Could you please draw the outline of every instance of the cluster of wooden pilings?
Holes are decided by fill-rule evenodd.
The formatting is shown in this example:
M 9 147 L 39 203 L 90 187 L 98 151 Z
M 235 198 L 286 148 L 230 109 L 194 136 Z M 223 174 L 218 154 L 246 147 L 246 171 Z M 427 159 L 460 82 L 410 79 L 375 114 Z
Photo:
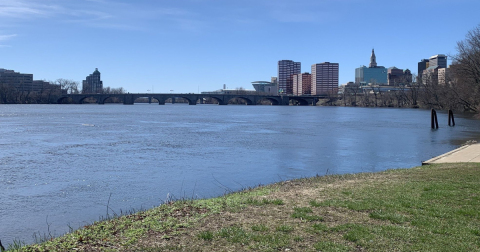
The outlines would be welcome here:
M 433 129 L 437 129 L 439 128 L 438 124 L 438 120 L 436 111 L 433 108 L 431 111 L 431 128 Z M 453 112 L 454 111 L 450 110 L 448 112 L 448 126 L 455 126 L 455 122 Z

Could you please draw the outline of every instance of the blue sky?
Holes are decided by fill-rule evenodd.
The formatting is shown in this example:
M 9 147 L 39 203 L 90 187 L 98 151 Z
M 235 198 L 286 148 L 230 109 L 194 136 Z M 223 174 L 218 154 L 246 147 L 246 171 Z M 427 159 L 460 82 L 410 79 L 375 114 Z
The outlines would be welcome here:
M 0 0 L 0 67 L 34 75 L 34 79 L 54 80 L 58 78 L 70 79 L 81 82 L 89 74 L 99 67 L 105 86 L 123 87 L 130 92 L 145 92 L 152 89 L 156 92 L 194 92 L 220 89 L 224 83 L 230 88 L 242 88 L 252 89 L 251 81 L 268 80 L 277 74 L 277 60 L 288 59 L 302 62 L 302 72 L 310 72 L 311 64 L 325 62 L 335 62 L 340 64 L 340 84 L 354 80 L 354 69 L 362 65 L 368 65 L 371 49 L 375 48 L 378 64 L 387 67 L 409 68 L 416 74 L 418 60 L 437 54 L 455 54 L 456 42 L 463 39 L 469 30 L 480 24 L 479 14 L 480 0 L 418 0 L 414 1 L 346 0 L 140 0 L 133 1 L 119 0 Z

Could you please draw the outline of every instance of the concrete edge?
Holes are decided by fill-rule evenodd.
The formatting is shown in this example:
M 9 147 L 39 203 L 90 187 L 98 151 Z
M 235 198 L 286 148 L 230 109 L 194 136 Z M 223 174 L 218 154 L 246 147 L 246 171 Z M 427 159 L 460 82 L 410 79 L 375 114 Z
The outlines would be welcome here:
M 422 165 L 427 165 L 431 164 L 437 160 L 438 160 L 444 157 L 452 154 L 456 152 L 460 151 L 469 147 L 471 145 L 465 145 L 458 148 L 446 153 L 441 155 L 422 162 Z

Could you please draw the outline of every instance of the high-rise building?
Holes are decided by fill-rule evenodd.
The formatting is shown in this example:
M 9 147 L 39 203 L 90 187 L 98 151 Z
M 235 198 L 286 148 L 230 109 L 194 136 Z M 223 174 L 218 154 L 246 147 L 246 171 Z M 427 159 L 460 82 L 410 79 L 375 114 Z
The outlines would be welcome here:
M 311 94 L 312 79 L 310 73 L 306 72 L 307 73 L 297 74 L 293 76 L 293 95 L 295 95 L 299 96 L 307 94 Z
M 440 54 L 430 57 L 428 67 L 420 73 L 418 74 L 422 76 L 423 85 L 424 84 L 439 84 L 443 85 L 446 84 L 447 80 L 446 80 L 448 75 L 447 68 L 447 58 L 448 57 L 443 54 Z M 420 72 L 420 67 L 419 70 Z
M 293 94 L 293 75 L 302 73 L 301 72 L 301 63 L 299 62 L 295 62 L 291 60 L 280 60 L 282 61 L 278 61 L 278 87 L 279 91 L 277 91 L 281 94 Z
M 311 72 L 312 86 L 311 95 L 316 95 L 338 93 L 339 77 L 339 63 L 324 62 L 324 63 L 313 64 L 311 67 Z
M 438 71 L 438 84 L 443 85 L 444 85 L 448 82 L 447 77 L 447 68 L 439 68 Z
M 429 60 L 427 59 L 423 59 L 419 62 L 418 63 L 418 77 L 421 77 L 423 73 L 423 71 L 427 69 L 429 66 Z
M 355 83 L 359 85 L 366 85 L 369 83 L 373 83 L 381 85 L 384 85 L 388 83 L 387 78 L 387 68 L 386 70 L 384 66 L 377 66 L 376 58 L 373 48 L 372 50 L 372 54 L 371 54 L 369 67 L 364 66 L 360 66 L 360 67 L 355 69 Z
M 447 68 L 447 56 L 446 56 L 443 54 L 437 54 L 439 55 L 435 55 L 431 57 L 430 56 L 429 63 L 429 67 L 433 66 L 437 66 L 440 68 Z
M 103 91 L 103 83 L 100 78 L 100 73 L 97 67 L 96 69 L 93 73 L 86 77 L 86 80 L 83 80 L 82 91 L 84 93 L 102 93 Z
M 405 85 L 412 82 L 412 75 L 410 70 L 408 68 L 404 71 L 395 67 L 390 67 L 387 72 L 388 78 L 388 86 Z

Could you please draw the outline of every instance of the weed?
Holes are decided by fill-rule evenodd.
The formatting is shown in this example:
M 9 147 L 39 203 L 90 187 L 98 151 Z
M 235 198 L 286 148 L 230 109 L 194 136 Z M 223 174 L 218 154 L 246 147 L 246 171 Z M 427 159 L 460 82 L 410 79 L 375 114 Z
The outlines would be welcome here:
M 293 232 L 292 231 L 295 229 L 291 226 L 287 225 L 281 225 L 277 227 L 276 230 L 277 231 L 287 233 Z
M 314 244 L 314 248 L 317 250 L 327 252 L 345 252 L 352 251 L 353 249 L 344 245 L 333 242 L 326 241 L 322 241 Z
M 328 230 L 329 228 L 324 224 L 316 223 L 318 224 L 314 224 L 312 227 L 315 232 L 323 232 Z
M 284 204 L 283 200 L 279 199 L 270 200 L 265 198 L 264 198 L 261 200 L 250 198 L 248 198 L 246 202 L 247 204 L 257 206 L 262 206 L 271 204 L 276 205 L 284 205 Z
M 236 226 L 232 226 L 234 227 L 223 228 L 218 234 L 220 237 L 225 238 L 229 241 L 235 243 L 242 243 L 247 244 L 249 240 L 249 234 L 242 229 L 243 228 Z
M 262 232 L 265 232 L 269 231 L 269 228 L 263 224 L 258 224 L 260 225 L 255 225 L 250 228 L 254 231 Z
M 213 234 L 211 231 L 203 231 L 198 234 L 198 236 L 199 238 L 207 241 L 213 240 L 214 235 Z
M 383 210 L 377 210 L 370 213 L 369 216 L 374 219 L 385 220 L 389 220 L 391 223 L 396 224 L 400 224 L 404 223 L 409 220 L 408 219 L 406 216 L 396 213 L 392 212 L 388 212 Z
M 300 236 L 296 236 L 292 239 L 296 242 L 300 242 L 304 241 L 304 238 Z
M 292 218 L 300 218 L 301 220 L 310 222 L 311 221 L 323 221 L 323 218 L 319 216 L 314 215 L 310 215 L 307 213 L 313 213 L 312 209 L 308 207 L 295 207 L 294 209 L 294 213 L 292 214 L 291 215 Z

